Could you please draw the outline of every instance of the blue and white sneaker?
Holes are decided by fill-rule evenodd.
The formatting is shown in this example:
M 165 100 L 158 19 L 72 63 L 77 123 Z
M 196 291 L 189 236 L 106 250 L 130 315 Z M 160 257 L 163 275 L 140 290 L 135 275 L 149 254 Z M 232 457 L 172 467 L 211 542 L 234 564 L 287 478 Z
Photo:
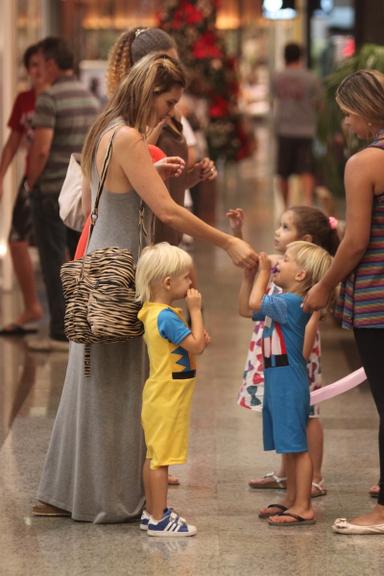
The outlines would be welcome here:
M 171 509 L 167 509 L 162 518 L 158 521 L 150 517 L 148 525 L 147 533 L 149 536 L 160 537 L 184 537 L 193 536 L 197 533 L 197 529 L 194 525 L 189 525 L 184 518 L 181 517 Z
M 150 516 L 150 514 L 144 509 L 141 516 L 140 521 L 140 529 L 145 531 L 149 528 L 148 527 Z
M 140 529 L 146 531 L 147 531 L 150 517 L 150 514 L 144 509 L 141 516 L 140 521 Z M 168 514 L 173 511 L 173 508 L 166 507 L 163 512 L 164 515 Z

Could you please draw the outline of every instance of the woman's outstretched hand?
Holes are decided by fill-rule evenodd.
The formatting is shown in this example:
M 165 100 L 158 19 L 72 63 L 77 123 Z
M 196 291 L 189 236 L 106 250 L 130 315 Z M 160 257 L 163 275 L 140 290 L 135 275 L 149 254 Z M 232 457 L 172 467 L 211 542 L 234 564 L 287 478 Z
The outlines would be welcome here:
M 230 257 L 235 265 L 245 268 L 255 268 L 258 263 L 258 255 L 248 243 L 243 240 L 236 237 L 230 236 L 228 242 L 226 249 L 227 252 Z
M 317 282 L 308 292 L 304 299 L 303 306 L 304 312 L 310 312 L 322 309 L 326 307 L 329 301 L 330 297 L 330 290 L 320 282 Z
M 166 157 L 161 159 L 154 163 L 154 165 L 162 179 L 165 180 L 171 177 L 176 177 L 180 176 L 183 172 L 185 168 L 185 161 L 180 157 L 175 156 L 173 157 Z

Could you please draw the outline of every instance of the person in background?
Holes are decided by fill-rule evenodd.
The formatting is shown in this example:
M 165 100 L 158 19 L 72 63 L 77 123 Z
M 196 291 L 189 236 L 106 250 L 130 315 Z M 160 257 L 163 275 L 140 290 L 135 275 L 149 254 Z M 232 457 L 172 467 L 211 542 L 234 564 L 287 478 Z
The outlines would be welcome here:
M 68 351 L 68 343 L 64 333 L 64 300 L 60 277 L 60 269 L 66 258 L 66 249 L 68 244 L 70 254 L 74 253 L 78 238 L 78 234 L 66 228 L 59 216 L 58 196 L 65 177 L 71 153 L 80 153 L 87 133 L 98 112 L 99 106 L 97 101 L 74 76 L 74 56 L 63 39 L 56 37 L 47 37 L 38 44 L 44 79 L 51 87 L 38 96 L 33 122 L 34 130 L 34 138 L 31 149 L 25 186 L 31 194 L 31 201 L 36 240 L 45 285 L 47 293 L 50 318 L 49 338 L 30 340 L 28 344 L 31 349 L 41 351 Z
M 9 336 L 13 335 L 20 336 L 37 331 L 36 321 L 40 320 L 43 314 L 43 310 L 38 298 L 32 261 L 29 252 L 29 247 L 33 241 L 33 226 L 29 194 L 24 188 L 25 179 L 24 175 L 18 190 L 13 210 L 11 228 L 9 239 L 10 252 L 15 273 L 22 293 L 24 309 L 16 319 L 0 329 L 0 335 Z M 41 56 L 37 45 L 31 45 L 24 53 L 23 62 L 31 84 L 31 89 L 18 93 L 7 125 L 11 130 L 1 154 L 0 165 L 0 200 L 3 196 L 4 192 L 3 182 L 7 171 L 18 150 L 25 144 L 27 152 L 26 165 L 27 170 L 30 157 L 30 148 L 33 136 L 32 119 L 35 107 L 36 98 L 46 87 L 41 68 Z
M 317 111 L 321 105 L 322 95 L 322 88 L 319 79 L 311 72 L 304 67 L 303 60 L 304 53 L 302 47 L 295 43 L 290 43 L 285 46 L 284 53 L 285 69 L 274 74 L 271 85 L 271 91 L 275 104 L 275 130 L 277 137 L 277 170 L 279 191 L 285 208 L 289 206 L 291 202 L 290 198 L 289 181 L 290 176 L 295 174 L 300 176 L 304 197 L 304 204 L 312 205 L 315 180 L 314 176 L 313 139 L 315 135 Z

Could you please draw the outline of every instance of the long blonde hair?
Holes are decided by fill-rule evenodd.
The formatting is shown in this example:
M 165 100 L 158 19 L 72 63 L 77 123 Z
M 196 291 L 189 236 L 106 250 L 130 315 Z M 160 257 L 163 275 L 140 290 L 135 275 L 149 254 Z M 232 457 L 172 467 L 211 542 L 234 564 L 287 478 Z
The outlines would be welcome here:
M 136 27 L 121 34 L 112 47 L 109 54 L 106 78 L 107 84 L 108 96 L 112 97 L 120 83 L 128 74 L 132 66 L 145 56 L 154 52 L 167 52 L 172 49 L 177 49 L 176 44 L 173 38 L 163 30 L 156 28 L 148 28 Z
M 166 54 L 158 53 L 153 53 L 141 59 L 131 70 L 128 75 L 120 84 L 106 108 L 96 120 L 86 138 L 82 152 L 82 169 L 85 176 L 90 179 L 93 158 L 99 139 L 103 133 L 113 121 L 119 118 L 127 125 L 137 129 L 140 133 L 144 134 L 150 124 L 153 111 L 154 98 L 170 90 L 176 86 L 185 87 L 185 75 L 180 63 Z
M 336 93 L 336 102 L 342 110 L 359 115 L 365 120 L 377 125 L 384 125 L 384 75 L 380 72 L 376 70 L 360 70 L 351 74 L 344 79 L 338 87 Z

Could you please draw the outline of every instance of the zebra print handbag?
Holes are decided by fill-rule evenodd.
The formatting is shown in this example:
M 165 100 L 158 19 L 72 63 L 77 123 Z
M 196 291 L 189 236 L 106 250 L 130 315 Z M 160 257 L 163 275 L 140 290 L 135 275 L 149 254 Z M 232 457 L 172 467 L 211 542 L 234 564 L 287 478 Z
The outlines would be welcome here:
M 66 306 L 64 322 L 65 333 L 68 339 L 78 343 L 89 344 L 98 342 L 109 343 L 125 341 L 143 334 L 143 324 L 138 320 L 137 315 L 142 303 L 135 301 L 135 262 L 130 250 L 117 247 L 111 247 L 96 250 L 77 260 L 66 263 L 61 267 L 61 278 Z M 100 178 L 95 203 L 91 216 L 91 227 L 89 237 L 97 220 L 99 203 L 112 153 L 113 140 L 117 130 L 112 135 L 106 154 Z M 140 246 L 144 227 L 144 205 L 141 201 L 139 212 L 139 224 Z M 86 362 L 89 368 L 89 346 Z

